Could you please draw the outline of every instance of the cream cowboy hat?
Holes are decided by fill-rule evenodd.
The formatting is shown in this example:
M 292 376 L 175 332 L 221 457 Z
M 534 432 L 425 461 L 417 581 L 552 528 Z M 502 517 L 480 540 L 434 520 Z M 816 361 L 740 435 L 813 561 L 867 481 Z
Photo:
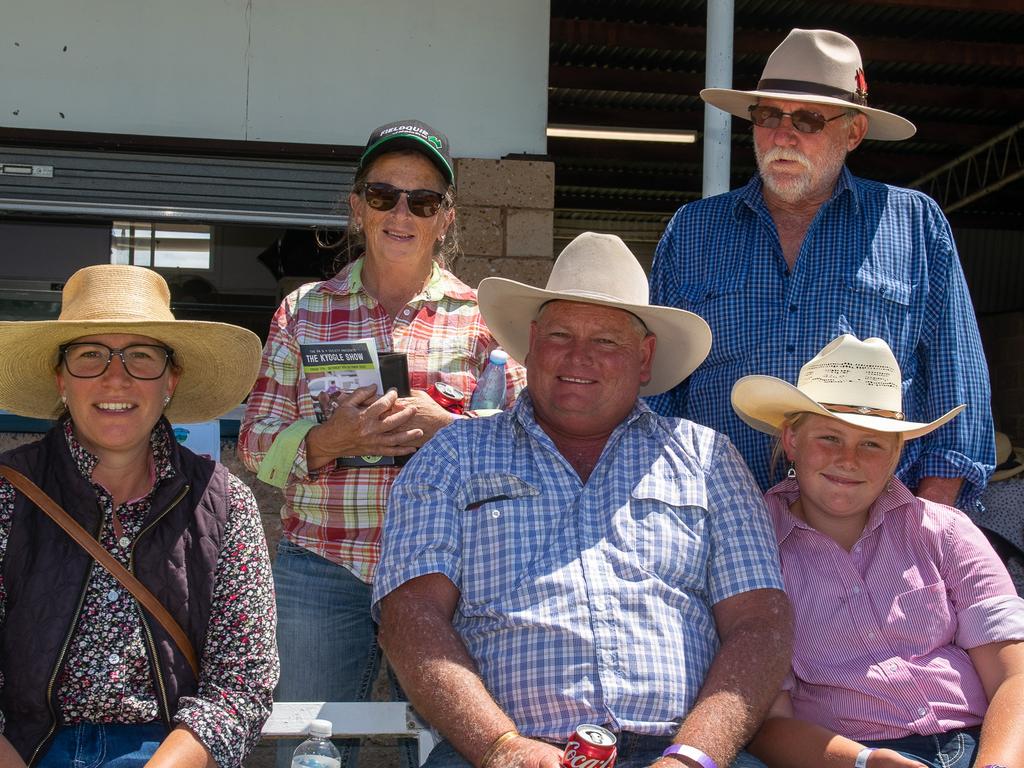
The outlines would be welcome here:
M 478 289 L 479 308 L 492 334 L 511 357 L 524 363 L 529 347 L 530 325 L 543 304 L 555 300 L 573 301 L 622 309 L 638 317 L 659 340 L 649 382 L 640 389 L 642 396 L 657 394 L 672 388 L 697 368 L 711 349 L 711 331 L 706 322 L 696 314 L 683 310 L 649 304 L 649 286 L 644 270 L 624 242 L 616 235 L 584 232 L 569 243 L 554 262 L 545 290 L 504 278 L 489 277 L 482 280 Z
M 796 386 L 775 377 L 760 375 L 745 376 L 734 384 L 731 396 L 732 407 L 743 421 L 755 429 L 771 434 L 778 434 L 784 421 L 796 413 L 807 412 L 834 418 L 861 429 L 891 433 L 902 433 L 906 439 L 920 437 L 940 427 L 967 407 L 961 404 L 930 423 L 908 422 L 902 411 L 902 380 L 900 368 L 889 346 L 882 339 L 872 338 L 862 341 L 848 333 L 832 341 L 801 369 Z
M 166 282 L 157 272 L 141 267 L 105 264 L 86 267 L 74 273 L 63 287 L 61 313 L 57 320 L 0 322 L 0 407 L 22 416 L 52 420 L 61 410 L 55 376 L 61 345 L 88 335 L 117 333 L 150 336 L 173 349 L 175 362 L 183 371 L 165 414 L 171 422 L 198 422 L 216 418 L 240 403 L 247 395 L 258 372 L 261 355 L 260 339 L 251 331 L 226 323 L 175 320 L 170 309 L 170 293 Z
M 1005 433 L 995 432 L 996 452 L 996 468 L 989 482 L 996 482 L 1008 479 L 1024 471 L 1024 449 L 1012 446 L 1010 439 Z
M 748 108 L 760 98 L 764 98 L 832 105 L 859 110 L 869 118 L 866 139 L 899 140 L 910 138 L 916 133 L 916 127 L 909 121 L 895 114 L 867 106 L 867 83 L 859 50 L 852 40 L 834 31 L 793 29 L 769 57 L 756 90 L 747 91 L 719 88 L 701 89 L 700 96 L 705 102 L 746 120 L 750 119 Z

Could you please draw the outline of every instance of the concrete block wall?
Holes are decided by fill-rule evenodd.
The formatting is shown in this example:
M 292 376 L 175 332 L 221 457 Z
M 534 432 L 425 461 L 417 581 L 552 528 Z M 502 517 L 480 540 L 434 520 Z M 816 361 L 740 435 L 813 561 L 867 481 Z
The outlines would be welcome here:
M 1015 445 L 1024 445 L 1024 312 L 1010 312 L 988 315 L 978 318 L 992 383 L 992 409 L 997 429 L 1006 433 Z
M 456 162 L 457 202 L 462 253 L 453 266 L 453 271 L 467 284 L 475 288 L 483 277 L 501 276 L 540 286 L 545 285 L 553 260 L 554 165 L 550 162 L 530 160 L 458 158 Z

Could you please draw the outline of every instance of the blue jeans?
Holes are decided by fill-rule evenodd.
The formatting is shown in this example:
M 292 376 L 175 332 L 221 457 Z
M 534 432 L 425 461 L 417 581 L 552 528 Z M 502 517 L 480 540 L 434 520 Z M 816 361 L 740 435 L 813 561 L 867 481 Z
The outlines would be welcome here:
M 79 723 L 60 727 L 48 750 L 37 764 L 37 768 L 142 768 L 155 752 L 169 732 L 164 723 L 129 724 L 103 724 Z
M 972 727 L 929 736 L 913 735 L 897 739 L 862 742 L 867 746 L 878 748 L 888 748 L 901 752 L 906 756 L 920 761 L 935 768 L 972 768 L 980 736 L 980 727 Z
M 277 637 L 282 672 L 274 695 L 275 701 L 331 701 L 348 702 L 368 700 L 381 660 L 375 625 L 370 615 L 371 588 L 346 569 L 281 537 L 273 567 L 278 618 Z M 342 756 L 342 768 L 355 768 L 359 739 L 334 740 Z M 302 740 L 280 740 L 277 749 L 276 768 L 290 768 L 292 752 Z M 406 768 L 414 768 L 418 762 L 414 743 L 403 739 L 399 745 Z M 393 685 L 392 698 L 398 691 Z
M 671 737 L 655 736 L 643 736 L 635 734 L 621 734 L 615 768 L 646 768 L 652 764 L 672 742 Z M 462 757 L 447 741 L 443 739 L 431 752 L 422 768 L 472 768 L 471 764 Z M 741 752 L 732 764 L 730 768 L 766 768 L 761 761 L 745 752 Z

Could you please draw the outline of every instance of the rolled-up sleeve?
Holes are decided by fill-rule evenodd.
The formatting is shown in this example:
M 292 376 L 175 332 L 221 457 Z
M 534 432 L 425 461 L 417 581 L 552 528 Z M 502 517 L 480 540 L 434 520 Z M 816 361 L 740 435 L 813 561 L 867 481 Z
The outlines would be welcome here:
M 461 580 L 460 529 L 457 500 L 460 477 L 457 447 L 450 439 L 456 430 L 449 428 L 440 432 L 423 447 L 405 467 L 391 490 L 382 538 L 382 556 L 374 578 L 372 601 L 372 616 L 379 621 L 379 601 L 406 582 L 429 573 L 441 573 L 458 586 Z
M 1019 598 L 1005 567 L 980 530 L 962 513 L 956 512 L 944 533 L 941 572 L 951 603 L 956 614 L 956 644 L 967 650 L 988 643 L 1012 640 L 1024 640 L 1024 600 Z
M 717 434 L 713 467 L 708 478 L 708 499 L 714 549 L 710 566 L 709 581 L 711 600 L 715 603 L 742 592 L 758 589 L 784 589 L 774 529 L 762 496 L 749 470 L 736 449 L 726 437 Z

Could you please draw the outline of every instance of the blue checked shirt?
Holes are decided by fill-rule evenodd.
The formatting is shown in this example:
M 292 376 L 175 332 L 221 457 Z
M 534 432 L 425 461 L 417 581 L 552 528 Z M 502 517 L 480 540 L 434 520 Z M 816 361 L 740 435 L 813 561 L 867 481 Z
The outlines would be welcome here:
M 931 435 L 906 442 L 897 474 L 912 489 L 925 476 L 965 478 L 959 505 L 969 509 L 983 490 L 995 463 L 988 371 L 971 302 L 949 225 L 935 201 L 918 192 L 856 178 L 844 167 L 833 194 L 810 225 L 792 274 L 787 270 L 775 226 L 763 199 L 761 181 L 757 175 L 744 188 L 682 206 L 672 218 L 657 249 L 650 278 L 652 303 L 682 308 L 700 314 L 710 325 L 714 340 L 709 357 L 687 381 L 669 392 L 649 399 L 658 413 L 687 418 L 729 435 L 764 490 L 779 476 L 769 477 L 770 437 L 743 424 L 730 405 L 730 391 L 736 380 L 748 374 L 768 374 L 796 384 L 800 368 L 836 336 L 850 332 L 859 338 L 880 337 L 891 346 L 903 373 L 903 406 L 909 420 L 929 422 L 962 402 L 967 410 Z
M 782 587 L 773 529 L 754 481 L 727 437 L 685 421 L 657 416 L 641 402 L 613 433 L 586 485 L 536 423 L 527 389 L 511 410 L 490 418 L 459 421 L 438 433 L 403 470 L 391 492 L 383 537 L 383 556 L 374 581 L 374 615 L 380 615 L 377 601 L 407 581 L 432 572 L 445 575 L 461 591 L 453 623 L 492 695 L 525 735 L 561 741 L 580 723 L 604 724 L 613 729 L 665 736 L 673 734 L 691 707 L 719 646 L 712 605 L 744 591 Z

